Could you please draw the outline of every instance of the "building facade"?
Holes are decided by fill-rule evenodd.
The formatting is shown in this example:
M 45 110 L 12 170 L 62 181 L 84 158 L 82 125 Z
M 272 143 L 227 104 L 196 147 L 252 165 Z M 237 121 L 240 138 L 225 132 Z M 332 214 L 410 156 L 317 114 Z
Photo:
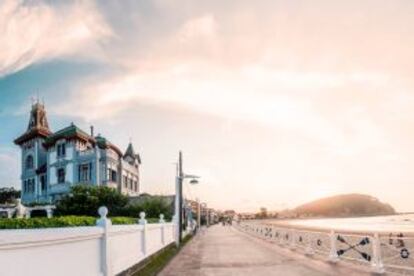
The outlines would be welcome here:
M 72 124 L 56 132 L 50 130 L 44 105 L 38 102 L 32 105 L 29 123 L 26 131 L 13 142 L 21 148 L 21 182 L 22 199 L 23 203 L 44 202 L 53 202 L 69 192 L 71 187 L 78 184 L 99 185 L 107 186 L 118 190 L 125 195 L 136 196 L 140 194 L 140 169 L 141 161 L 140 156 L 136 154 L 131 142 L 124 153 L 116 146 L 100 135 L 94 136 L 92 126 L 89 134 Z

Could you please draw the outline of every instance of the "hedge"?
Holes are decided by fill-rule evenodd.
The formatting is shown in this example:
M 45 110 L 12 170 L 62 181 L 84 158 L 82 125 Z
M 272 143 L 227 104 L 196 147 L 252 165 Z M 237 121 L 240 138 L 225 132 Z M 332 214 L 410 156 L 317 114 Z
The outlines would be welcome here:
M 61 216 L 59 217 L 47 218 L 43 217 L 31 218 L 26 219 L 6 218 L 0 219 L 0 229 L 22 229 L 45 228 L 65 227 L 84 226 L 95 226 L 97 218 L 88 216 Z M 112 217 L 111 220 L 113 224 L 133 224 L 137 223 L 137 218 L 121 217 Z

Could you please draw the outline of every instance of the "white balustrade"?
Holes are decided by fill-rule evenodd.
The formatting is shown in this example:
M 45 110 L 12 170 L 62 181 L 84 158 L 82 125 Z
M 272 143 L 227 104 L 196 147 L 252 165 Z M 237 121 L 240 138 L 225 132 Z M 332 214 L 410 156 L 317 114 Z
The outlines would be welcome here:
M 388 272 L 394 272 L 406 275 L 414 275 L 414 233 L 386 233 L 370 232 L 364 233 L 348 231 L 338 231 L 319 229 L 311 229 L 303 228 L 293 229 L 281 224 L 271 226 L 262 224 L 258 221 L 241 221 L 235 226 L 240 230 L 257 237 L 262 238 L 264 237 L 271 241 L 282 246 L 286 246 L 311 257 L 315 255 L 324 256 L 330 262 L 336 263 L 342 261 L 351 261 L 355 264 L 370 265 L 372 273 L 381 274 Z M 269 239 L 269 230 L 261 230 L 263 229 L 271 229 L 272 237 Z
M 100 217 L 96 222 L 96 226 L 35 229 L 0 230 L 0 259 L 1 275 L 62 275 L 109 276 L 116 275 L 126 270 L 167 246 L 175 242 L 174 232 L 176 228 L 174 224 L 163 221 L 164 217 L 160 215 L 160 223 L 148 224 L 144 213 L 140 214 L 139 223 L 131 225 L 112 225 L 111 221 L 107 216 L 109 210 L 105 207 L 100 207 L 98 211 Z

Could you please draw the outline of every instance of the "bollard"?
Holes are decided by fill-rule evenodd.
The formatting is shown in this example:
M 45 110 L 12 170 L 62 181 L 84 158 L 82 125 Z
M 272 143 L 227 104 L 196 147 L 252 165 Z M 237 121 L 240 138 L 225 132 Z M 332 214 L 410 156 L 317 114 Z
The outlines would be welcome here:
M 372 244 L 373 250 L 372 267 L 372 272 L 378 274 L 384 274 L 385 272 L 385 270 L 382 262 L 381 251 L 381 243 L 378 232 L 376 234 L 375 232 Z
M 339 261 L 339 258 L 337 253 L 336 244 L 336 236 L 334 231 L 332 230 L 331 229 L 330 236 L 330 246 L 329 261 L 333 263 L 335 263 Z
M 96 222 L 96 225 L 103 228 L 104 232 L 102 238 L 101 244 L 102 248 L 101 255 L 102 260 L 101 265 L 102 263 L 102 275 L 107 276 L 112 276 L 111 263 L 110 265 L 109 238 L 109 229 L 112 225 L 111 220 L 107 218 L 108 210 L 105 206 L 101 206 L 98 210 L 100 217 Z

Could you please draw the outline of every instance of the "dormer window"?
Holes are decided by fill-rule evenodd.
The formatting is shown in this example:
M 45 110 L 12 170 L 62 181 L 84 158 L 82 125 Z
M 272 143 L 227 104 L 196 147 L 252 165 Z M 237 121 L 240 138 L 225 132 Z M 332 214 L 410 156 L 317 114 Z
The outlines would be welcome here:
M 29 169 L 33 169 L 34 165 L 34 160 L 32 155 L 29 155 L 26 157 L 25 166 L 28 171 Z
M 62 157 L 65 156 L 66 152 L 66 144 L 64 143 L 60 143 L 62 144 L 58 144 L 57 147 L 57 155 L 58 157 Z

